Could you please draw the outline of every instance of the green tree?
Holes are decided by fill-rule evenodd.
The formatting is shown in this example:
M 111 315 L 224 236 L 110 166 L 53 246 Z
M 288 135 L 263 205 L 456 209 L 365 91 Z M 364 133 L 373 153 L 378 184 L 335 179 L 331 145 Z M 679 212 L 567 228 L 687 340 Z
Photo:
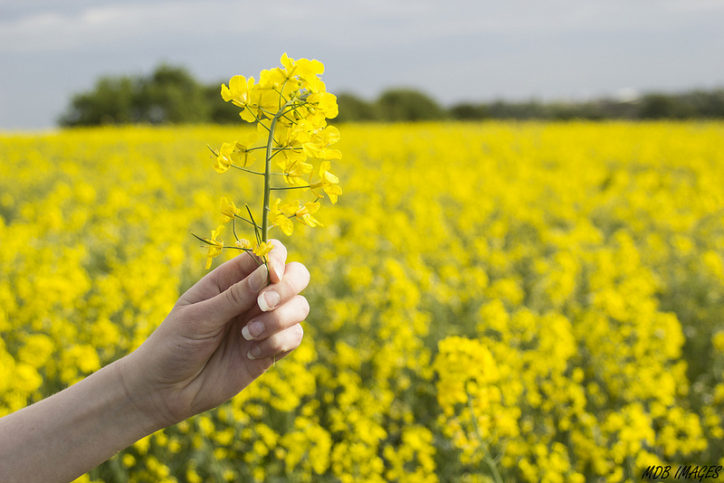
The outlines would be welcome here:
M 413 89 L 403 88 L 397 88 L 385 91 L 380 97 L 377 103 L 381 113 L 382 119 L 388 121 L 412 121 L 437 120 L 445 118 L 447 113 L 439 106 L 435 100 L 423 93 Z
M 449 118 L 460 120 L 501 119 L 546 119 L 561 120 L 578 119 L 601 120 L 605 119 L 724 118 L 724 89 L 707 91 L 697 90 L 676 94 L 650 93 L 637 100 L 625 101 L 606 99 L 599 99 L 581 102 L 544 102 L 534 99 L 518 102 L 499 100 L 487 103 L 461 103 L 445 109 L 429 96 L 412 88 L 395 88 L 384 91 L 376 102 L 370 102 L 346 91 L 338 95 L 339 114 L 334 122 L 394 121 L 414 121 L 437 120 Z M 195 123 L 210 122 L 222 124 L 238 122 L 238 109 L 220 98 L 220 82 L 210 85 L 204 85 L 196 81 L 185 68 L 161 64 L 150 76 L 101 77 L 92 90 L 74 95 L 66 111 L 57 121 L 63 126 L 78 126 L 137 123 Z
M 137 83 L 131 77 L 102 77 L 97 81 L 93 91 L 74 95 L 68 109 L 59 120 L 59 124 L 66 126 L 81 126 L 111 124 L 131 123 L 140 121 L 140 115 L 136 99 Z
M 91 91 L 74 95 L 66 112 L 58 119 L 61 126 L 80 126 L 110 124 L 123 124 L 144 122 L 156 124 L 163 123 L 185 123 L 208 122 L 214 106 L 208 101 L 204 86 L 200 85 L 184 68 L 161 65 L 148 77 L 104 77 L 99 79 Z
M 639 113 L 640 117 L 646 119 L 652 119 L 677 117 L 677 102 L 670 96 L 663 94 L 654 93 L 646 95 L 642 98 Z
M 450 107 L 450 115 L 453 119 L 460 120 L 480 120 L 489 117 L 488 107 L 484 104 L 460 103 Z
M 340 93 L 337 98 L 339 113 L 335 121 L 340 122 L 376 121 L 380 119 L 380 115 L 378 107 L 375 103 L 368 102 L 361 98 L 351 93 Z
M 141 81 L 138 95 L 140 105 L 143 109 L 142 117 L 144 121 L 156 124 L 163 123 L 195 123 L 208 121 L 211 109 L 205 97 L 204 89 L 184 68 L 165 65 L 160 65 L 150 77 Z
M 239 108 L 235 106 L 230 102 L 225 102 L 220 95 L 220 87 L 223 81 L 219 81 L 218 83 L 205 86 L 203 89 L 205 102 L 207 103 L 209 110 L 209 121 L 213 123 L 224 124 L 236 123 L 240 121 L 239 112 Z

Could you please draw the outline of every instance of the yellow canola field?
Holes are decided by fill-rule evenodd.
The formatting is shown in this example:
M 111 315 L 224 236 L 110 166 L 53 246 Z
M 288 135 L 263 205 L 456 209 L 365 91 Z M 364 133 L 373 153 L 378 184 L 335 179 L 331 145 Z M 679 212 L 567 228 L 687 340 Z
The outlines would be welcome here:
M 335 165 L 345 194 L 319 214 L 325 228 L 298 227 L 293 239 L 274 234 L 290 246 L 290 259 L 304 262 L 313 276 L 306 294 L 312 306 L 302 346 L 227 405 L 148 436 L 79 480 L 102 481 L 515 481 L 637 480 L 648 465 L 724 464 L 724 123 L 449 123 L 402 125 L 341 125 L 343 160 Z M 202 276 L 206 250 L 190 233 L 206 236 L 220 221 L 219 200 L 222 195 L 258 207 L 261 180 L 235 172 L 216 174 L 208 149 L 237 136 L 239 128 L 211 127 L 82 129 L 41 135 L 0 135 L 0 416 L 60 390 L 139 345 L 164 318 L 180 294 Z

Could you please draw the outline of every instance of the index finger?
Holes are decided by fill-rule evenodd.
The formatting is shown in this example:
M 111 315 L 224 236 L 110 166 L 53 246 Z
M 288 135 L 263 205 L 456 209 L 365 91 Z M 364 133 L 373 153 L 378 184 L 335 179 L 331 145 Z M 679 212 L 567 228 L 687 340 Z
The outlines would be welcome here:
M 268 257 L 269 263 L 269 275 L 272 283 L 277 283 L 282 280 L 285 269 L 287 254 L 287 249 L 278 239 L 271 239 L 270 241 L 274 246 Z
M 219 293 L 223 292 L 233 285 L 246 277 L 262 263 L 258 257 L 250 252 L 247 252 L 242 255 L 236 257 L 221 265 L 209 274 L 212 276 L 212 281 L 216 286 Z M 277 274 L 271 275 L 278 269 L 274 268 L 281 264 L 282 270 L 286 262 L 287 252 L 286 247 L 278 240 L 272 239 L 268 241 L 274 246 L 268 256 L 270 267 L 270 277 L 273 282 L 281 279 Z
M 245 278 L 261 264 L 261 260 L 255 255 L 250 252 L 243 252 L 237 256 L 223 263 L 205 276 L 183 294 L 179 301 L 181 305 L 196 303 L 214 297 Z M 276 272 L 281 264 L 283 274 L 287 251 L 283 244 L 278 240 L 269 240 L 274 245 L 268 256 L 270 267 L 270 278 L 273 283 L 281 279 Z

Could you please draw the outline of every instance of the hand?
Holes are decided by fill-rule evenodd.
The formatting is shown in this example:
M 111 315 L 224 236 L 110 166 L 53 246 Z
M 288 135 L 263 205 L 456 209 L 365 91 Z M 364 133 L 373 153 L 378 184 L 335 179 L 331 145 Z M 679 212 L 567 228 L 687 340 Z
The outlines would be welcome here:
M 125 389 L 133 403 L 161 427 L 168 426 L 227 401 L 267 370 L 273 363 L 287 355 L 301 343 L 303 332 L 300 322 L 308 316 L 309 306 L 305 298 L 298 294 L 309 283 L 309 273 L 303 264 L 293 262 L 285 265 L 287 253 L 281 241 L 273 240 L 274 248 L 269 255 L 269 271 L 247 252 L 242 254 L 216 268 L 183 294 L 162 324 L 138 349 L 119 361 Z M 268 276 L 272 283 L 267 286 Z

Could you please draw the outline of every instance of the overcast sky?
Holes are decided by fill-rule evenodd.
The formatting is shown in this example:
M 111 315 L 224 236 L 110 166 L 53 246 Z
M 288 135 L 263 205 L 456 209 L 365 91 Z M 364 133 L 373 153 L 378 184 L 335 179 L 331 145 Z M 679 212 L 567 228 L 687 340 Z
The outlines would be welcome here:
M 0 129 L 32 129 L 52 127 L 73 93 L 91 88 L 98 76 L 108 74 L 148 74 L 161 62 L 184 66 L 205 83 L 229 78 L 233 74 L 257 75 L 260 69 L 276 66 L 282 51 L 293 57 L 318 58 L 326 64 L 325 81 L 332 92 L 351 91 L 370 99 L 389 86 L 417 86 L 447 105 L 461 100 L 522 99 L 578 99 L 656 89 L 667 91 L 724 86 L 724 0 L 501 0 L 497 1 L 427 0 L 300 0 L 230 1 L 0 0 Z

